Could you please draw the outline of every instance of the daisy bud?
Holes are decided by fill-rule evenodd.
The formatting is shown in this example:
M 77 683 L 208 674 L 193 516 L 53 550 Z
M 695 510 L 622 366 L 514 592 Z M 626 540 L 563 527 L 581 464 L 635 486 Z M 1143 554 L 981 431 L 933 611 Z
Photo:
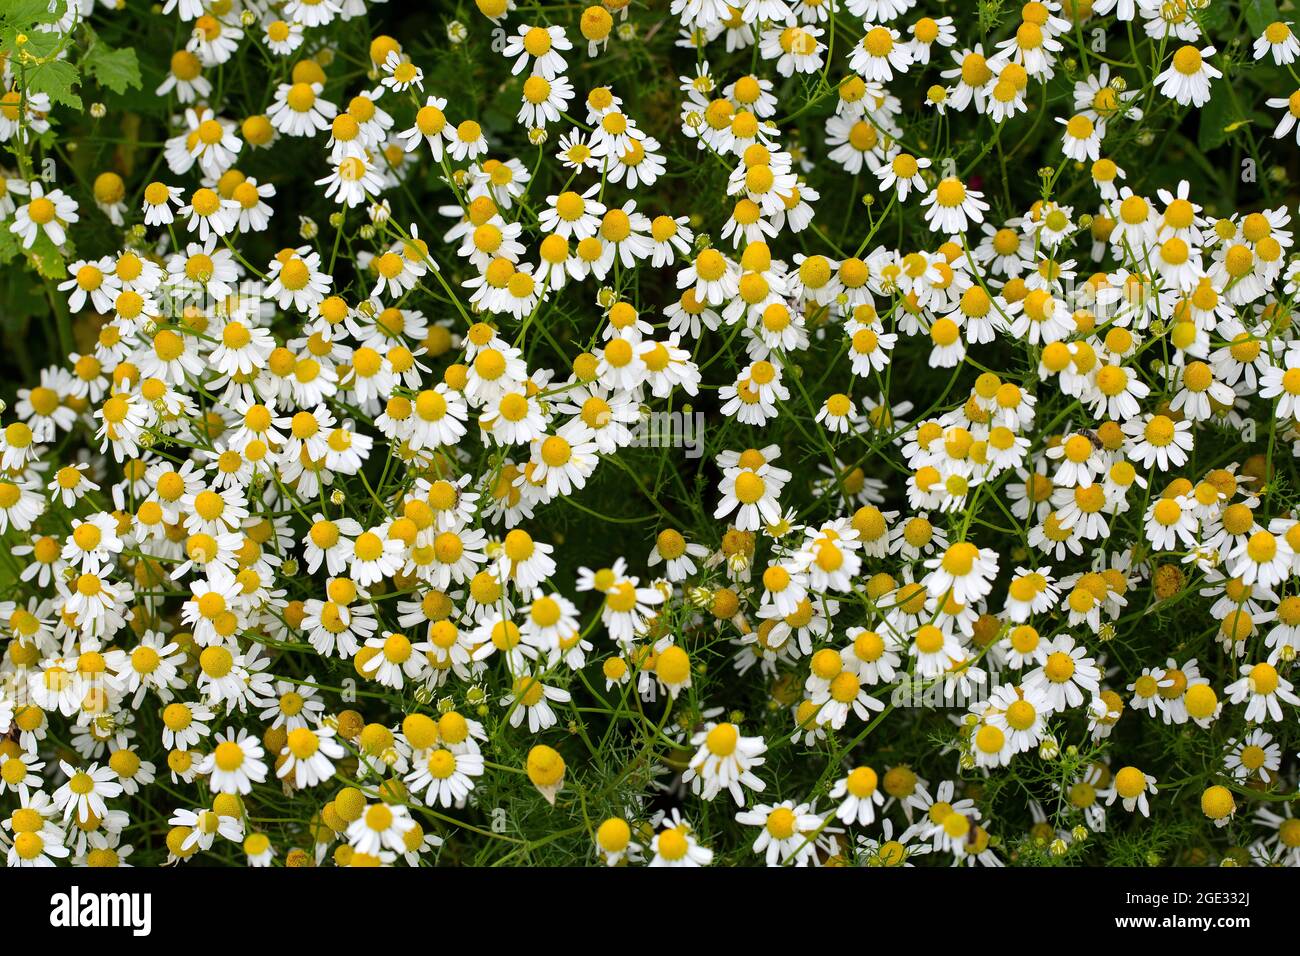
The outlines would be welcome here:
M 738 627 L 742 629 L 742 633 L 748 633 L 752 629 L 746 617 L 738 612 L 739 604 L 739 598 L 735 591 L 728 588 L 721 588 L 711 593 L 710 602 L 707 606 L 714 617 L 719 620 L 729 619 Z
M 328 221 L 331 227 L 336 229 L 341 228 L 345 220 L 344 212 L 335 212 L 330 214 Z
M 298 562 L 294 559 L 290 558 L 285 560 L 281 566 L 282 573 L 286 576 L 291 577 L 296 576 L 299 570 Z
M 92 103 L 89 109 L 89 112 L 92 118 L 97 119 L 103 118 L 107 112 L 106 106 L 100 102 Z
M 1185 582 L 1184 576 L 1181 570 L 1177 565 L 1169 564 L 1162 564 L 1156 568 L 1153 577 L 1153 589 L 1158 599 L 1166 600 L 1171 598 L 1183 590 Z
M 1068 851 L 1069 847 L 1068 843 L 1064 839 L 1057 837 L 1050 845 L 1050 851 L 1051 855 L 1058 857 L 1065 855 Z
M 630 41 L 636 37 L 637 29 L 635 24 L 631 21 L 625 21 L 618 27 L 617 32 L 618 38 L 623 41 Z
M 545 128 L 539 127 L 533 127 L 528 130 L 528 137 L 530 144 L 537 146 L 544 145 L 548 140 L 548 134 Z
M 711 605 L 713 599 L 712 592 L 707 587 L 699 586 L 692 586 L 687 589 L 686 594 L 688 602 L 694 607 L 699 608 L 704 608 Z
M 1154 135 L 1150 130 L 1142 129 L 1137 136 L 1137 141 L 1140 146 L 1149 147 L 1154 141 Z
M 449 42 L 454 45 L 458 45 L 466 41 L 469 35 L 467 27 L 460 20 L 453 20 L 448 22 L 447 27 L 447 35 Z
M 1085 840 L 1088 835 L 1088 831 L 1086 827 L 1078 823 L 1071 831 L 1071 837 L 1077 842 Z
M 546 745 L 536 745 L 529 752 L 526 762 L 526 769 L 529 779 L 550 804 L 554 805 L 555 798 L 562 786 L 565 770 L 564 760 L 558 752 Z
M 375 229 L 373 225 L 369 224 L 363 224 L 359 230 L 359 236 L 364 240 L 372 240 L 375 234 Z
M 1039 757 L 1045 760 L 1054 760 L 1060 755 L 1060 746 L 1058 741 L 1052 736 L 1046 736 L 1040 744 L 1039 749 Z
M 365 726 L 364 718 L 356 710 L 343 710 L 338 715 L 327 718 L 324 722 L 328 726 L 332 723 L 334 729 L 336 729 L 340 737 L 347 740 L 355 740 L 359 735 Z
M 336 506 L 341 506 L 346 499 L 345 493 L 340 489 L 336 489 L 331 493 L 330 502 Z
M 1216 826 L 1221 827 L 1226 825 L 1236 811 L 1235 801 L 1230 790 L 1221 785 L 1215 785 L 1206 789 L 1201 796 L 1201 809 L 1206 818 L 1214 822 Z
M 311 217 L 299 216 L 299 234 L 301 238 L 308 240 L 314 239 L 318 233 L 318 225 Z
M 247 27 L 252 26 L 257 20 L 256 14 L 251 10 L 246 9 L 241 12 L 240 19 L 242 26 Z

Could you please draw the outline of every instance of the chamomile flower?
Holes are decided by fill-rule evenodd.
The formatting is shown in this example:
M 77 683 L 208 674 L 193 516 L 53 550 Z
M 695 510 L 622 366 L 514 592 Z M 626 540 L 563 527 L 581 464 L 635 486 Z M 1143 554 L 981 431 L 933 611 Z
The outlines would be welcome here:
M 532 73 L 548 80 L 553 79 L 563 72 L 567 64 L 561 53 L 573 48 L 562 27 L 558 26 L 547 27 L 520 25 L 515 35 L 508 37 L 501 52 L 508 59 L 513 59 L 512 72 L 517 75 L 527 69 L 531 63 Z
M 117 774 L 111 767 L 92 764 L 85 769 L 79 769 L 60 759 L 59 767 L 68 780 L 51 795 L 54 806 L 62 812 L 64 822 L 85 823 L 94 815 L 101 818 L 108 814 L 107 799 L 118 796 L 122 791 L 122 785 L 116 780 Z
M 1125 810 L 1131 812 L 1137 809 L 1145 817 L 1150 817 L 1150 806 L 1147 795 L 1155 795 L 1157 791 L 1157 782 L 1155 777 L 1133 766 L 1125 766 L 1115 773 L 1112 783 L 1106 794 L 1106 805 L 1112 805 L 1118 797 Z
M 66 241 L 68 226 L 79 221 L 78 204 L 60 189 L 46 191 L 42 183 L 38 180 L 30 183 L 26 203 L 18 206 L 9 230 L 20 238 L 23 249 L 30 249 L 42 234 L 58 247 Z
M 201 760 L 198 772 L 208 777 L 209 786 L 214 793 L 249 794 L 254 783 L 260 783 L 265 779 L 267 772 L 263 749 L 257 738 L 249 735 L 247 731 L 228 728 L 225 733 L 218 732 L 213 750 Z
M 335 740 L 336 732 L 325 724 L 314 727 L 300 727 L 288 732 L 281 755 L 284 759 L 276 771 L 278 778 L 292 778 L 293 785 L 300 789 L 315 786 L 329 779 L 334 774 L 334 762 L 343 758 L 345 749 Z
M 1246 665 L 1241 668 L 1241 677 L 1224 688 L 1225 693 L 1233 704 L 1246 704 L 1244 719 L 1251 723 L 1263 723 L 1270 720 L 1279 721 L 1283 719 L 1282 704 L 1300 705 L 1300 697 L 1295 696 L 1292 683 L 1281 676 L 1273 665 L 1266 662 L 1260 662 L 1253 665 Z
M 1042 663 L 1024 675 L 1023 686 L 1027 692 L 1041 693 L 1052 713 L 1079 706 L 1099 691 L 1101 674 L 1093 658 L 1088 656 L 1086 647 L 1077 645 L 1072 637 L 1061 635 L 1051 640 L 1043 649 L 1045 657 Z
M 714 854 L 712 850 L 701 845 L 696 838 L 691 824 L 681 817 L 680 813 L 675 807 L 671 815 L 664 820 L 664 827 L 657 832 L 650 842 L 648 849 L 652 856 L 648 865 L 652 867 L 700 867 L 709 865 L 713 860 Z
M 940 181 L 922 202 L 927 223 L 933 231 L 946 235 L 964 233 L 970 224 L 981 222 L 985 211 L 989 208 L 982 198 L 982 194 L 970 189 L 957 178 L 950 177 Z
M 885 794 L 879 786 L 879 777 L 871 766 L 858 766 L 835 782 L 829 794 L 831 800 L 841 800 L 836 812 L 837 818 L 849 825 L 869 826 L 874 822 L 877 811 L 884 804 Z
M 1209 101 L 1211 80 L 1223 77 L 1222 72 L 1207 62 L 1207 58 L 1214 55 L 1216 51 L 1212 45 L 1201 48 L 1185 44 L 1176 50 L 1169 67 L 1155 78 L 1158 90 L 1165 96 L 1184 106 L 1191 105 L 1199 108 Z
M 296 137 L 313 136 L 328 129 L 331 121 L 338 112 L 336 105 L 322 98 L 323 83 L 294 82 L 279 84 L 275 91 L 273 101 L 266 115 L 274 129 L 283 134 Z

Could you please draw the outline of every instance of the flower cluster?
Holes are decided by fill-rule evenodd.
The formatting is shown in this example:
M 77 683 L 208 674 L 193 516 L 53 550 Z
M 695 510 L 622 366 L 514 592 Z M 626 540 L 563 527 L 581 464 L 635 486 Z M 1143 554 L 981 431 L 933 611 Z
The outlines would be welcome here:
M 36 293 L 10 296 L 34 333 L 13 340 L 15 385 L 0 431 L 0 838 L 9 866 L 211 862 L 257 866 L 574 862 L 663 866 L 1207 862 L 1298 865 L 1295 657 L 1300 648 L 1300 275 L 1287 174 L 1300 111 L 1300 87 L 1293 25 L 1227 0 L 1031 0 L 1021 6 L 916 0 L 672 0 L 665 10 L 626 0 L 577 7 L 480 0 L 470 24 L 430 13 L 438 31 L 407 30 L 398 11 L 368 0 L 171 0 L 152 12 L 54 0 L 0 16 L 4 92 L 0 100 L 0 262 L 29 269 Z M 703 456 L 678 448 L 663 422 L 701 422 Z

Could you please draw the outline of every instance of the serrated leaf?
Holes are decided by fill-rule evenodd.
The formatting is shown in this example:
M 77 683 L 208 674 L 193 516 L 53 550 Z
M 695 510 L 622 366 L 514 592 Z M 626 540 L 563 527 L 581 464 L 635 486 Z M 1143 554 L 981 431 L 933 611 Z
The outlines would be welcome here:
M 66 278 L 67 273 L 64 255 L 42 230 L 30 249 L 25 251 L 32 265 L 40 276 L 56 280 Z
M 129 48 L 113 49 L 97 42 L 87 53 L 81 63 L 86 72 L 102 86 L 119 95 L 129 89 L 138 88 L 143 84 L 135 51 Z
M 77 69 L 65 60 L 52 60 L 38 66 L 26 74 L 27 92 L 32 93 L 44 93 L 48 95 L 52 103 L 65 105 L 77 109 L 83 108 L 81 99 L 72 89 L 80 81 Z
M 24 62 L 32 63 L 31 59 L 40 60 L 54 56 L 63 41 L 57 33 L 36 31 L 24 32 L 27 28 L 14 28 L 6 31 L 3 41 L 6 46 L 19 46 L 14 38 L 20 34 L 25 38 L 21 46 Z M 34 71 L 38 66 L 33 65 L 26 67 L 28 72 Z
M 22 26 L 28 26 L 49 21 L 52 17 L 47 0 L 8 0 L 0 10 L 0 20 L 9 25 Z

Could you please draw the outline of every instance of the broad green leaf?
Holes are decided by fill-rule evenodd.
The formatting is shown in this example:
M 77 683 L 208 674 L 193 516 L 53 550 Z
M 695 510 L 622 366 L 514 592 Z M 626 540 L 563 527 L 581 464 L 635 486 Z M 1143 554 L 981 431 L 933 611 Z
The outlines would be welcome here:
M 1227 26 L 1233 12 L 1229 8 L 1229 4 L 1221 0 L 1196 13 L 1196 17 L 1200 25 L 1207 33 L 1220 30 Z
M 51 279 L 60 280 L 67 277 L 66 263 L 63 254 L 42 230 L 31 248 L 26 251 L 32 265 L 40 275 Z
M 29 93 L 46 93 L 53 104 L 60 104 L 79 109 L 83 108 L 81 98 L 73 91 L 73 87 L 80 81 L 76 68 L 64 60 L 52 60 L 37 66 L 26 74 L 27 89 Z
M 124 93 L 127 89 L 140 88 L 142 81 L 135 51 L 129 48 L 112 49 L 98 41 L 88 51 L 82 62 L 83 69 L 102 86 L 118 94 Z
M 0 39 L 6 46 L 15 45 L 14 37 L 20 35 L 25 38 L 20 47 L 21 53 L 25 55 L 24 65 L 17 63 L 13 66 L 13 71 L 16 75 L 23 71 L 30 73 L 40 68 L 38 61 L 53 57 L 60 48 L 63 41 L 57 33 L 36 31 L 26 32 L 26 28 L 15 28 L 6 30 L 6 35 Z
M 1227 83 L 1218 81 L 1212 87 L 1210 100 L 1200 111 L 1198 136 L 1197 140 L 1199 148 L 1203 151 L 1211 150 L 1223 144 L 1236 124 L 1240 123 L 1242 118 L 1236 114 Z
M 1244 14 L 1252 36 L 1257 37 L 1262 34 L 1268 25 L 1280 19 L 1279 10 L 1274 0 L 1245 0 L 1244 7 Z
M 44 0 L 6 0 L 0 8 L 0 20 L 7 25 L 22 27 L 33 25 L 39 22 L 48 22 L 52 17 L 49 10 L 49 4 Z

